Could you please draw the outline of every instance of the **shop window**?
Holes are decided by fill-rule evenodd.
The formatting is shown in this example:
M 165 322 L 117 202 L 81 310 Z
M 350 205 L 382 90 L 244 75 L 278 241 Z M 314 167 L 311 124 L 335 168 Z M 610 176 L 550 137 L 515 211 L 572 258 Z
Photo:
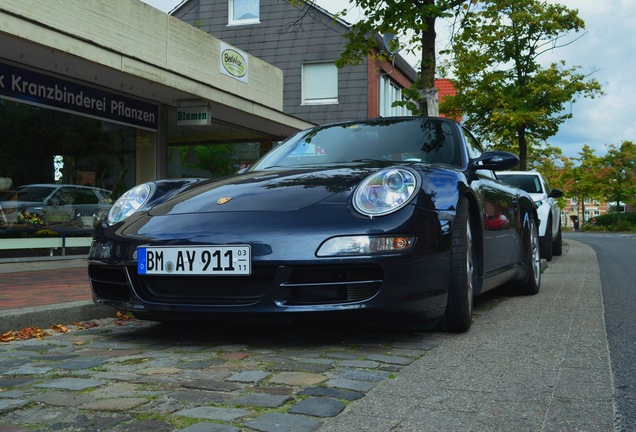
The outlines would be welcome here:
M 311 64 L 304 64 L 302 70 L 302 100 L 304 105 L 317 104 L 333 104 L 338 103 L 338 70 L 335 64 L 331 63 L 313 63 Z
M 394 83 L 388 76 L 383 76 L 380 81 L 380 116 L 385 117 L 406 116 L 410 115 L 410 111 L 406 107 L 400 106 L 393 106 L 393 102 L 400 102 L 404 100 L 401 88 Z
M 259 23 L 260 11 L 260 0 L 229 0 L 228 8 L 229 12 L 229 25 L 238 25 Z
M 0 178 L 4 179 L 0 184 L 0 237 L 4 242 L 0 252 L 0 257 L 63 253 L 59 248 L 44 249 L 47 242 L 53 244 L 62 237 L 76 236 L 90 238 L 95 225 L 106 213 L 115 199 L 137 183 L 137 149 L 146 146 L 155 137 L 149 137 L 147 131 L 98 119 L 8 100 L 0 99 Z M 21 241 L 29 242 L 35 239 L 45 239 L 36 248 L 19 246 Z

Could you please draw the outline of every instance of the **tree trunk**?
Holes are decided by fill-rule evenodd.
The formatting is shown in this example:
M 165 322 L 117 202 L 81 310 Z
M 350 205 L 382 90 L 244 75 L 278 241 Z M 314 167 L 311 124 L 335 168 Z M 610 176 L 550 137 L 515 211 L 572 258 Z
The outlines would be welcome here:
M 439 117 L 438 93 L 438 89 L 434 87 L 430 88 L 427 88 L 421 91 L 422 99 L 420 102 L 420 110 L 423 115 L 434 117 Z
M 520 161 L 519 164 L 519 168 L 522 172 L 527 170 L 527 149 L 526 130 L 525 126 L 521 125 L 523 126 L 518 126 L 517 131 L 518 142 L 519 152 L 519 157 Z
M 438 92 L 435 86 L 436 58 L 435 53 L 435 43 L 436 39 L 435 24 L 435 17 L 426 17 L 426 23 L 427 27 L 422 33 L 421 73 L 418 87 L 421 95 L 420 108 L 421 113 L 425 115 L 439 117 L 438 98 Z M 430 4 L 434 4 L 434 0 L 426 0 L 425 3 Z

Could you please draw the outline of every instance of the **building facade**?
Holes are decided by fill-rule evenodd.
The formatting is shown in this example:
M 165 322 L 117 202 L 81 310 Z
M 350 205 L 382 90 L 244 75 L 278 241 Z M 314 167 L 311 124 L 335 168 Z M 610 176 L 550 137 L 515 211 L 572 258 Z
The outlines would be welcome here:
M 350 25 L 317 6 L 307 3 L 292 5 L 286 0 L 184 0 L 170 14 L 282 70 L 284 83 L 283 98 L 283 112 L 319 125 L 343 120 L 403 115 L 411 115 L 404 107 L 392 107 L 392 102 L 402 100 L 401 89 L 410 87 L 417 77 L 417 73 L 401 55 L 395 55 L 392 61 L 380 61 L 368 58 L 358 65 L 338 69 L 334 63 L 345 49 L 346 41 L 344 36 Z M 386 49 L 381 38 L 377 36 L 378 49 Z
M 101 215 L 85 210 L 90 203 L 103 209 L 102 198 L 73 192 L 82 187 L 94 187 L 109 192 L 112 200 L 137 183 L 167 177 L 223 175 L 251 163 L 281 139 L 313 124 L 283 113 L 283 71 L 177 19 L 136 0 L 86 0 L 70 3 L 64 0 L 13 0 L 0 5 L 0 259 L 19 252 L 61 254 L 74 247 L 86 247 L 90 242 L 93 226 Z M 50 187 L 57 185 L 74 186 L 54 196 L 26 194 L 26 187 L 33 191 L 33 185 Z

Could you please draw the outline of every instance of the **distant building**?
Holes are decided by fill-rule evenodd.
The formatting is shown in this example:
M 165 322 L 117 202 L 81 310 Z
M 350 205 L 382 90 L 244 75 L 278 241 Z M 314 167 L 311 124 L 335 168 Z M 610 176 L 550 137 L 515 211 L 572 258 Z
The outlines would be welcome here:
M 457 92 L 452 82 L 449 78 L 441 78 L 435 80 L 435 86 L 438 90 L 438 102 L 442 103 L 446 97 L 451 96 L 456 96 Z M 461 116 L 455 119 L 456 121 L 461 122 Z
M 566 199 L 566 203 L 562 210 L 562 225 L 574 228 L 574 221 L 590 222 L 595 218 L 616 211 L 614 204 L 596 199 L 585 198 L 581 203 L 580 199 L 570 197 Z M 618 210 L 622 212 L 626 211 L 626 206 L 621 202 Z

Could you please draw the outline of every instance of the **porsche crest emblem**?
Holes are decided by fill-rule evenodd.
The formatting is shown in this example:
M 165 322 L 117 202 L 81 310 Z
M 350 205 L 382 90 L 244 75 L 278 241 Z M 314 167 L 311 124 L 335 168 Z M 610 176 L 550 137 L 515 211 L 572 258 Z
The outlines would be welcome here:
M 216 202 L 218 205 L 222 205 L 227 203 L 228 202 L 233 198 L 229 197 L 221 197 L 223 198 L 219 198 Z

